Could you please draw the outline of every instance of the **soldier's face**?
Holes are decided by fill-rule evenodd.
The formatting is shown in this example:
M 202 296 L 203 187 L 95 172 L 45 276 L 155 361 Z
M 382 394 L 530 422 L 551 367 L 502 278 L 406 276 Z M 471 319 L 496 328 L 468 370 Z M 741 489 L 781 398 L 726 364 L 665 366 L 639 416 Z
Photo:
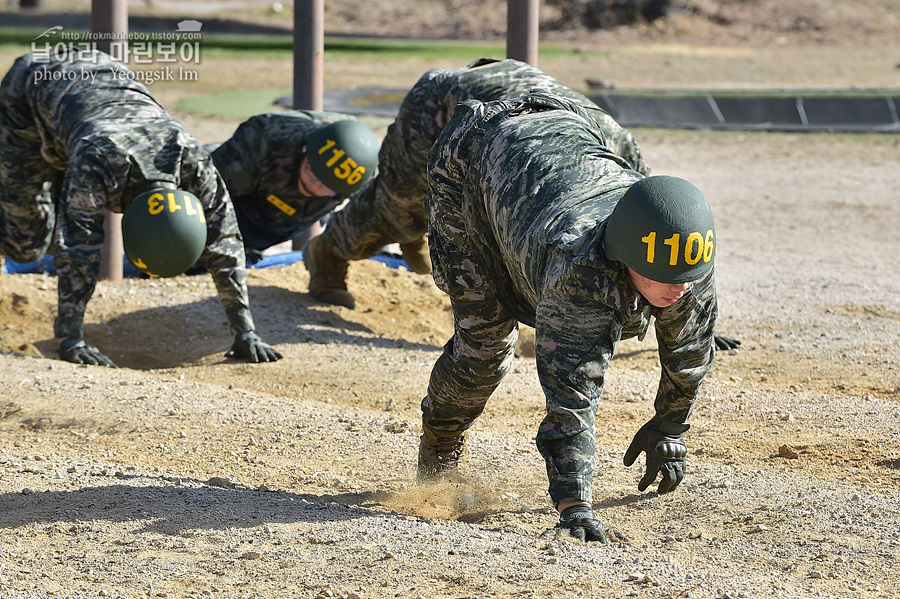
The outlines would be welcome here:
M 298 180 L 298 188 L 300 192 L 308 197 L 336 197 L 338 194 L 323 184 L 314 174 L 308 160 L 304 156 L 300 169 Z
M 628 268 L 628 273 L 635 287 L 642 296 L 652 305 L 656 307 L 664 308 L 672 305 L 679 301 L 691 284 L 687 283 L 672 284 L 657 282 L 642 276 L 630 268 Z

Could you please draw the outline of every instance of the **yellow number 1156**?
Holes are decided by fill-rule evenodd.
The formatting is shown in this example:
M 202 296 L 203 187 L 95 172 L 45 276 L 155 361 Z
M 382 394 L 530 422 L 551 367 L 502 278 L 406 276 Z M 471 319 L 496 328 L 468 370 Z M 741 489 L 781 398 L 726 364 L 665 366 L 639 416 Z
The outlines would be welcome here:
M 350 185 L 354 185 L 360 181 L 366 172 L 366 168 L 360 165 L 351 157 L 347 157 L 339 164 L 336 163 L 344 156 L 345 150 L 336 147 L 336 142 L 330 139 L 319 149 L 318 153 L 323 154 L 331 149 L 332 155 L 326 162 L 326 166 L 330 168 L 334 167 L 333 171 L 336 177 L 345 181 Z

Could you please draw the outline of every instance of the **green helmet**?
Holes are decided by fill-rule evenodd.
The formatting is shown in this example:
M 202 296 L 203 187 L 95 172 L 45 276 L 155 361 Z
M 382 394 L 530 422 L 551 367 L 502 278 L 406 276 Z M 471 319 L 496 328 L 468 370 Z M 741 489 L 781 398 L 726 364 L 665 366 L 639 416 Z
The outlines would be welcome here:
M 634 183 L 626 191 L 615 207 L 605 227 L 602 244 L 608 258 L 622 262 L 642 276 L 657 282 L 675 284 L 694 281 L 703 277 L 713 266 L 715 251 L 715 238 L 713 218 L 709 204 L 700 190 L 688 181 L 673 176 L 650 176 Z
M 320 127 L 312 131 L 307 138 L 307 158 L 314 174 L 324 185 L 341 195 L 350 195 L 365 184 L 375 173 L 378 162 L 379 143 L 372 131 L 358 120 L 341 120 Z
M 154 189 L 138 195 L 124 213 L 122 220 L 123 245 L 126 257 L 137 268 L 150 276 L 159 277 L 172 277 L 183 273 L 195 263 L 205 248 L 207 236 L 207 227 L 203 208 L 199 199 L 187 191 L 175 189 Z

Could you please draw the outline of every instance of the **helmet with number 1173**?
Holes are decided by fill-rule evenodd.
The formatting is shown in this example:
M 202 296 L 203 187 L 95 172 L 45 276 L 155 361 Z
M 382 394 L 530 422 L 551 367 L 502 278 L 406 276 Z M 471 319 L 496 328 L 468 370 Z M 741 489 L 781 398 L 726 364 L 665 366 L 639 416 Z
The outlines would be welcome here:
M 340 195 L 349 196 L 364 185 L 376 173 L 378 162 L 379 142 L 372 131 L 358 120 L 341 120 L 316 128 L 307 136 L 307 159 L 314 175 L 326 186 Z
M 606 225 L 602 240 L 603 248 L 608 258 L 621 262 L 642 276 L 659 283 L 678 284 L 699 280 L 713 267 L 716 241 L 712 211 L 706 198 L 698 188 L 686 180 L 671 176 L 651 176 L 633 183 L 626 191 L 615 207 Z

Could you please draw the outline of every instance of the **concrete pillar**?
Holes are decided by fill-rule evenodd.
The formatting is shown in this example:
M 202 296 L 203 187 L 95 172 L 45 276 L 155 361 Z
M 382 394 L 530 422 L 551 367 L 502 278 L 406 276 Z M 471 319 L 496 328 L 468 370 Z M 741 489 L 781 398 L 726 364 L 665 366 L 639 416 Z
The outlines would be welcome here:
M 323 110 L 324 50 L 324 0 L 296 0 L 294 9 L 293 54 L 294 73 L 293 84 L 293 108 L 300 109 Z
M 294 6 L 293 57 L 294 70 L 292 107 L 296 109 L 322 110 L 324 102 L 324 0 L 295 0 Z M 316 224 L 292 241 L 292 249 L 301 250 L 308 239 L 322 232 L 322 227 Z
M 522 61 L 536 67 L 538 66 L 539 25 L 539 0 L 507 0 L 507 57 Z
M 127 8 L 127 0 L 92 0 L 91 11 L 91 28 L 93 33 L 113 33 L 120 34 L 116 40 L 96 40 L 97 49 L 115 56 L 124 56 L 127 49 L 128 17 Z M 101 253 L 100 279 L 119 281 L 123 279 L 123 246 L 121 228 L 122 214 L 107 212 L 105 216 L 104 229 L 105 235 Z

